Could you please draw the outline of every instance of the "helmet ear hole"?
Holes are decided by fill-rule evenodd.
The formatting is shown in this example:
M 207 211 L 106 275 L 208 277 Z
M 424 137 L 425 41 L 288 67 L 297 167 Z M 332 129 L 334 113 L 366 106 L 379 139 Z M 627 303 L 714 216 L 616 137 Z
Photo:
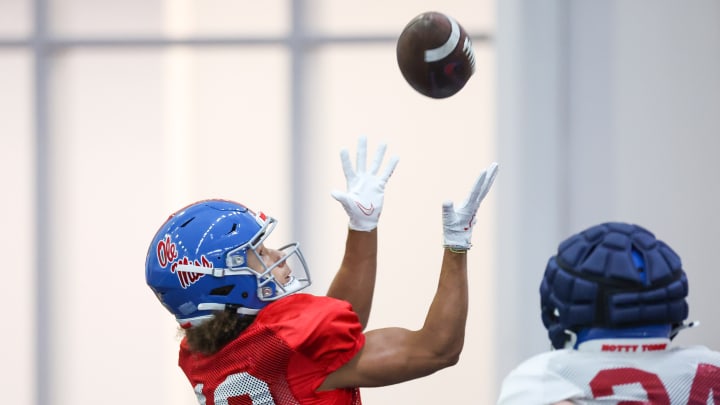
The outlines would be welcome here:
M 229 295 L 232 290 L 233 290 L 235 286 L 233 285 L 228 285 L 220 287 L 219 287 L 212 289 L 209 293 L 209 295 L 221 296 L 225 296 Z

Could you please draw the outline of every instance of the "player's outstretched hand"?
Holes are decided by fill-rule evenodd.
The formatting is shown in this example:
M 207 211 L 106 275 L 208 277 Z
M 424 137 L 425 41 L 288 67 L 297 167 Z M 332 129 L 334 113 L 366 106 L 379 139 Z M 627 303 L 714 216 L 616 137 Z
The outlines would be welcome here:
M 367 138 L 363 136 L 358 139 L 356 168 L 354 169 L 349 157 L 348 149 L 341 150 L 341 161 L 347 185 L 347 191 L 333 190 L 331 195 L 342 204 L 349 217 L 349 229 L 361 231 L 370 231 L 376 228 L 383 206 L 385 185 L 392 174 L 399 160 L 395 155 L 391 157 L 382 173 L 378 174 L 383 160 L 387 145 L 383 143 L 378 146 L 369 171 L 366 170 Z
M 444 239 L 443 246 L 455 251 L 466 251 L 472 246 L 471 241 L 473 227 L 476 221 L 476 213 L 482 201 L 490 190 L 496 176 L 498 168 L 498 164 L 494 162 L 488 168 L 483 171 L 477 179 L 467 199 L 457 208 L 454 207 L 454 203 L 451 201 L 444 202 L 442 208 L 443 230 Z

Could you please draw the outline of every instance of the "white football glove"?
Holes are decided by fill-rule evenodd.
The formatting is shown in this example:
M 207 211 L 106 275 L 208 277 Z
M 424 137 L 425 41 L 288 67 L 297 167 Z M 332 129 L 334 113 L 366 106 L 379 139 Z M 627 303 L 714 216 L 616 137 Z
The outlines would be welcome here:
M 489 167 L 480 174 L 475 183 L 469 196 L 458 209 L 455 209 L 452 201 L 444 201 L 442 208 L 442 214 L 444 239 L 443 246 L 455 251 L 466 251 L 472 246 L 471 239 L 473 227 L 476 221 L 476 213 L 480 204 L 488 192 L 493 183 L 497 173 L 498 167 L 498 163 L 492 163 Z
M 387 145 L 383 143 L 379 145 L 369 171 L 366 170 L 367 140 L 364 136 L 359 138 L 357 150 L 357 167 L 354 171 L 346 148 L 341 151 L 341 161 L 347 185 L 347 192 L 336 190 L 332 191 L 331 195 L 342 204 L 349 217 L 349 229 L 361 231 L 370 231 L 376 228 L 383 206 L 385 185 L 392 174 L 399 160 L 396 156 L 391 157 L 382 174 L 378 175 Z

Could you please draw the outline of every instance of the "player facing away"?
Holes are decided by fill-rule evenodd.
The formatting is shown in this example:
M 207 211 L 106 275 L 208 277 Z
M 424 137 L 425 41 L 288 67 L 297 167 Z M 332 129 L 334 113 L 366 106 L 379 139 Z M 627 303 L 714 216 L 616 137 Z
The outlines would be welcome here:
M 720 404 L 720 353 L 702 346 L 677 347 L 670 344 L 679 331 L 694 324 L 685 322 L 688 315 L 688 281 L 679 256 L 666 244 L 642 227 L 628 223 L 608 222 L 591 227 L 567 239 L 559 245 L 557 253 L 549 259 L 540 288 L 542 318 L 554 350 L 534 356 L 521 364 L 508 375 L 503 382 L 498 403 L 503 405 L 562 404 L 612 404 L 693 405 Z
M 297 242 L 274 249 L 268 242 L 277 223 L 273 218 L 232 201 L 210 200 L 197 202 L 172 214 L 155 235 L 149 248 L 146 264 L 146 281 L 161 302 L 175 317 L 185 334 L 180 344 L 179 363 L 202 405 L 361 404 L 359 387 L 385 386 L 425 376 L 456 363 L 463 347 L 468 304 L 467 258 L 476 211 L 492 185 L 497 171 L 497 164 L 493 164 L 478 177 L 466 201 L 457 207 L 450 201 L 442 204 L 444 246 L 438 286 L 421 330 L 392 327 L 364 332 L 370 312 L 376 276 L 377 252 L 377 223 L 383 207 L 385 186 L 399 159 L 391 158 L 381 173 L 385 144 L 379 146 L 370 168 L 366 170 L 366 138 L 359 138 L 356 167 L 352 165 L 347 150 L 341 151 L 341 162 L 347 182 L 347 191 L 333 191 L 332 196 L 341 203 L 349 217 L 345 251 L 341 264 L 325 297 L 299 292 L 310 284 L 310 275 Z

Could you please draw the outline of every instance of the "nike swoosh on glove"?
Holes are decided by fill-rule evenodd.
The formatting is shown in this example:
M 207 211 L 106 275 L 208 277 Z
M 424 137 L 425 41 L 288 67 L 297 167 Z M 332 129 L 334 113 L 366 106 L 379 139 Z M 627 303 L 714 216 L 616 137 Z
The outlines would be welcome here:
M 347 187 L 347 191 L 334 190 L 330 195 L 342 204 L 349 218 L 349 229 L 361 231 L 370 231 L 376 228 L 383 206 L 385 185 L 397 166 L 399 158 L 395 156 L 391 157 L 380 175 L 379 171 L 388 145 L 382 143 L 378 146 L 369 171 L 366 170 L 367 147 L 367 137 L 359 137 L 357 149 L 357 166 L 354 170 L 347 149 L 343 149 L 340 154 Z

